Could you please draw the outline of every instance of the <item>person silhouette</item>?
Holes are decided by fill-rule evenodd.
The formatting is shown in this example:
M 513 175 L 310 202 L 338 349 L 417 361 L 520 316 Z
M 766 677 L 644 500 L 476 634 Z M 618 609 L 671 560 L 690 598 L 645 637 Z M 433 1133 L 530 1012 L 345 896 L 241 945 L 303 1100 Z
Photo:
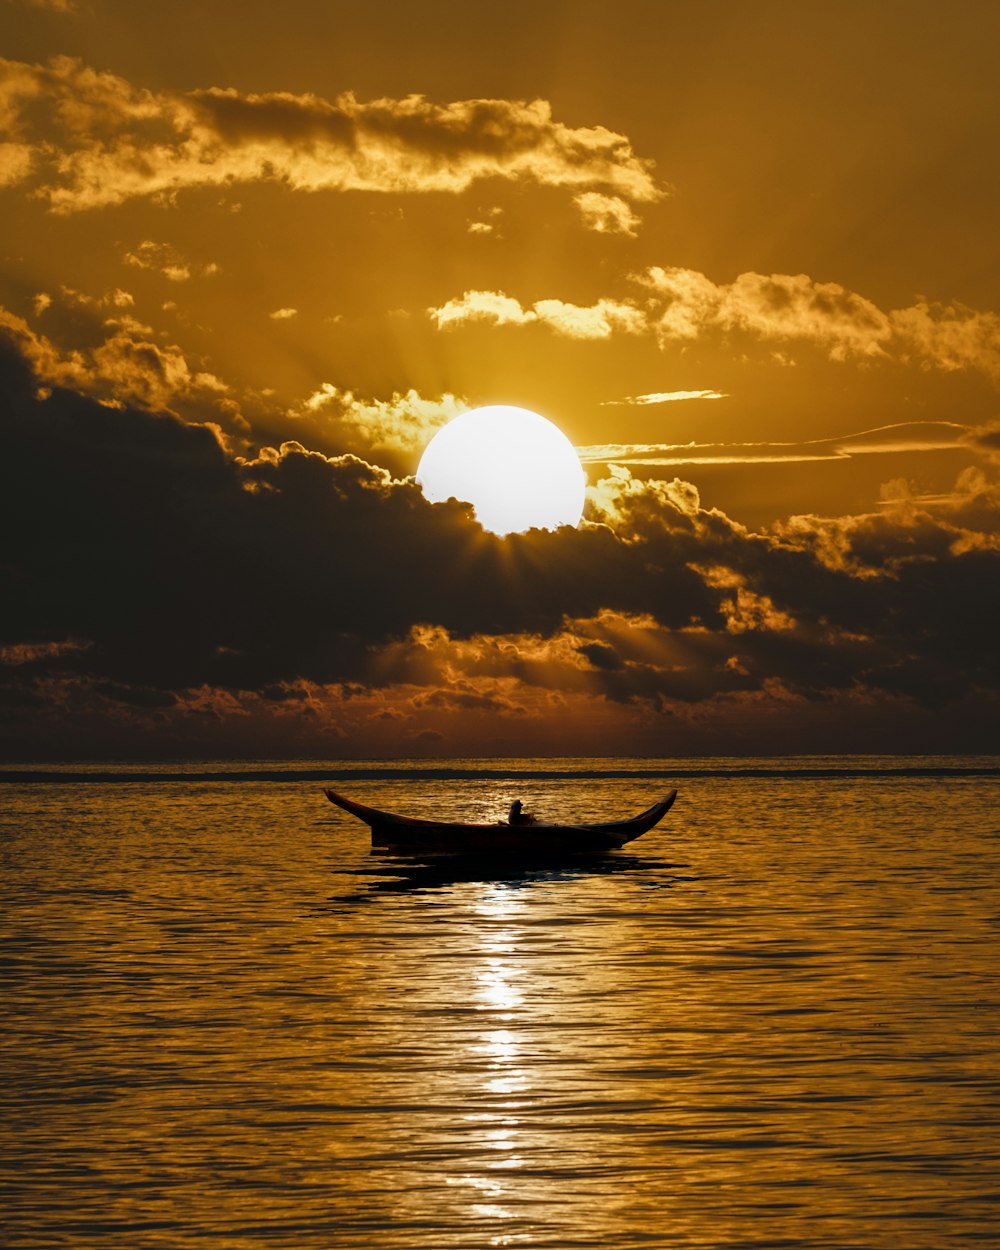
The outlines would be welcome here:
M 509 825 L 528 825 L 536 823 L 534 815 L 528 812 L 522 811 L 522 802 L 518 799 L 511 803 L 508 820 Z

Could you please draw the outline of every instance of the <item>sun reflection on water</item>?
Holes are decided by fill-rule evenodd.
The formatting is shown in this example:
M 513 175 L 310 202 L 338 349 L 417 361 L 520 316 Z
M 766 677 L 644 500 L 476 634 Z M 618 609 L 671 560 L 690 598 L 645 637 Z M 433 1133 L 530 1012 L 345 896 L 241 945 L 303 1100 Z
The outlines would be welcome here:
M 519 991 L 512 983 L 518 972 L 498 958 L 487 958 L 482 968 L 476 974 L 478 1005 L 480 1010 L 496 1011 L 502 1013 L 500 1019 L 511 1020 L 514 1012 L 522 1003 L 523 997 Z
M 472 1095 L 480 1108 L 464 1117 L 470 1128 L 471 1155 L 477 1162 L 466 1173 L 450 1178 L 448 1184 L 469 1189 L 469 1216 L 490 1226 L 486 1244 L 499 1247 L 519 1240 L 512 1221 L 517 1221 L 519 1174 L 531 1149 L 520 1112 L 530 1103 L 533 1085 L 524 1061 L 526 1036 L 521 1027 L 529 1015 L 530 1002 L 519 985 L 525 969 L 516 961 L 524 932 L 516 922 L 522 916 L 526 900 L 515 890 L 487 886 L 474 904 L 477 920 L 472 974 L 474 1010 L 488 1015 L 492 1026 L 468 1035 L 467 1044 L 469 1069 L 475 1074 Z

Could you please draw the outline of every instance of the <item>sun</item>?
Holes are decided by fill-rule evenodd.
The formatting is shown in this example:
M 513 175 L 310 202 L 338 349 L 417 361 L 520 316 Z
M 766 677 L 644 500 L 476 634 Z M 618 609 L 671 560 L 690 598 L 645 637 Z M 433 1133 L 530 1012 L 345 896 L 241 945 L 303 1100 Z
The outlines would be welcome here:
M 505 404 L 473 409 L 453 419 L 437 433 L 423 452 L 415 478 L 426 498 L 433 503 L 455 498 L 473 504 L 477 521 L 485 529 L 501 536 L 537 528 L 552 530 L 564 525 L 576 526 L 581 519 L 587 479 L 575 449 L 563 433 L 549 420 L 530 410 Z

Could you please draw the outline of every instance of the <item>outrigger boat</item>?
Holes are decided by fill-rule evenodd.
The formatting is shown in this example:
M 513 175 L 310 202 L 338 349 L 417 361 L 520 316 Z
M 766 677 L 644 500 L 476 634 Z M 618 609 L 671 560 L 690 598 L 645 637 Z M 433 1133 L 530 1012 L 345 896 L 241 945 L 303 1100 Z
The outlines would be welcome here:
M 373 853 L 401 855 L 519 856 L 546 857 L 601 853 L 619 848 L 655 827 L 674 803 L 676 790 L 636 817 L 603 823 L 570 825 L 540 822 L 480 824 L 452 823 L 405 817 L 366 806 L 328 789 L 324 791 L 331 802 L 370 826 Z

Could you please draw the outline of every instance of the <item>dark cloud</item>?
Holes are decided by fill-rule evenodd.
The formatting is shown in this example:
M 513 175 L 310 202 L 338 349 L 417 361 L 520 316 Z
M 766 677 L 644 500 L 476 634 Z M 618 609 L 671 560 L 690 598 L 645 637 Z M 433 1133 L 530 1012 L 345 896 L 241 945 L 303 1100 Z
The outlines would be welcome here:
M 123 685 L 116 682 L 98 682 L 93 686 L 97 693 L 112 701 L 146 709 L 171 707 L 177 702 L 176 697 L 172 692 L 152 689 L 144 687 Z
M 969 431 L 965 440 L 968 444 L 991 460 L 1000 461 L 1000 421 L 995 421 L 976 427 Z
M 251 688 L 304 675 L 319 681 L 345 680 L 364 670 L 367 647 L 406 633 L 415 621 L 441 622 L 460 634 L 556 628 L 564 613 L 592 610 L 607 592 L 636 605 L 652 593 L 675 605 L 664 614 L 678 625 L 713 608 L 698 577 L 682 566 L 649 567 L 642 587 L 611 589 L 619 543 L 607 529 L 558 536 L 535 534 L 505 543 L 469 524 L 465 506 L 430 507 L 412 482 L 394 482 L 386 472 L 349 455 L 331 460 L 293 443 L 248 462 L 228 456 L 211 430 L 128 408 L 112 408 L 60 389 L 38 402 L 29 373 L 8 354 L 4 409 L 6 531 L 21 536 L 5 567 L 10 609 L 3 620 L 4 641 L 13 644 L 77 637 L 90 644 L 86 656 L 59 656 L 61 667 L 166 688 L 204 683 Z
M 361 700 L 373 691 L 408 685 L 415 713 L 483 715 L 524 710 L 505 682 L 542 691 L 560 689 L 659 709 L 768 694 L 820 702 L 846 695 L 907 700 L 930 709 L 999 685 L 994 625 L 1000 604 L 997 491 L 983 478 L 970 479 L 961 503 L 933 514 L 906 500 L 871 517 L 797 518 L 770 533 L 750 533 L 721 513 L 701 508 L 694 488 L 682 481 L 640 483 L 621 471 L 600 485 L 581 529 L 498 538 L 478 530 L 463 504 L 429 505 L 413 484 L 353 456 L 328 458 L 293 443 L 243 460 L 226 451 L 210 429 L 139 409 L 112 407 L 59 388 L 40 400 L 29 368 L 12 349 L 2 354 L 2 508 L 6 546 L 0 571 L 5 609 L 0 627 L 0 698 L 61 708 L 100 698 L 108 707 L 227 721 L 227 711 L 246 713 L 245 701 L 315 715 L 316 692 L 340 683 L 344 698 Z
M 595 643 L 582 644 L 578 649 L 579 653 L 591 663 L 597 669 L 608 671 L 620 670 L 622 666 L 622 661 L 615 649 L 602 643 Z

